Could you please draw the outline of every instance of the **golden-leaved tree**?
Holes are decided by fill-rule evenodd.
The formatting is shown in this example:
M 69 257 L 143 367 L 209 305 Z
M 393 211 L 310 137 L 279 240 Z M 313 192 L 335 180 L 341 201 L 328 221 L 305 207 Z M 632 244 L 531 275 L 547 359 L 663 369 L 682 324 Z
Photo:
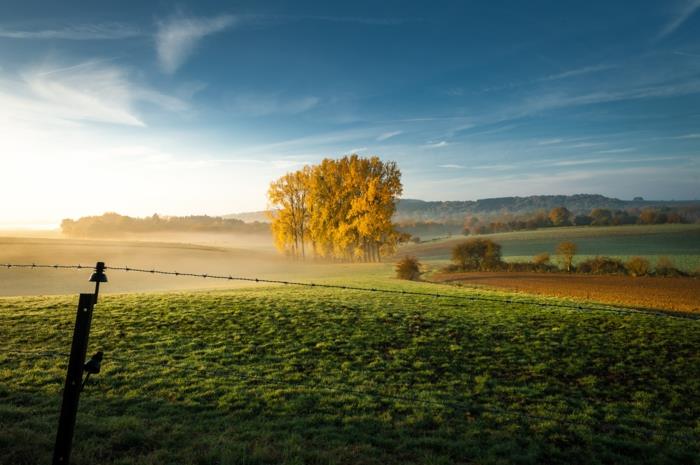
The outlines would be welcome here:
M 310 166 L 292 173 L 286 174 L 276 181 L 272 182 L 268 190 L 268 198 L 275 208 L 270 214 L 272 221 L 272 230 L 276 247 L 295 258 L 304 258 L 305 252 L 306 235 L 308 230 L 309 213 L 308 208 L 308 188 L 311 171 Z
M 307 244 L 316 257 L 348 261 L 380 261 L 382 255 L 393 253 L 400 237 L 391 221 L 395 211 L 397 197 L 402 194 L 401 174 L 395 162 L 383 162 L 377 157 L 366 158 L 352 155 L 337 159 L 324 159 L 319 165 L 309 166 L 297 172 L 289 173 L 271 184 L 268 194 L 272 211 L 272 229 L 277 248 L 294 257 L 305 259 Z

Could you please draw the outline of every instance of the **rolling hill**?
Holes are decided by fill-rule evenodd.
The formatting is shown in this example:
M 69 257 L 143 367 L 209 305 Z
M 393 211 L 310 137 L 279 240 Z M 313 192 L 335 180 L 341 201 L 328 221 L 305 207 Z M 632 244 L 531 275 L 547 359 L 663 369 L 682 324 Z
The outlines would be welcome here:
M 661 200 L 644 200 L 640 198 L 633 200 L 624 200 L 612 198 L 597 194 L 578 194 L 574 195 L 537 195 L 521 197 L 508 197 L 461 201 L 428 201 L 416 199 L 400 199 L 397 206 L 397 211 L 394 217 L 395 221 L 462 221 L 465 216 L 504 213 L 519 214 L 535 212 L 539 210 L 549 210 L 556 207 L 563 206 L 575 213 L 586 213 L 595 208 L 604 208 L 614 210 L 620 210 L 629 208 L 664 207 L 700 207 L 700 201 L 696 200 L 671 201 Z M 225 215 L 224 218 L 242 220 L 246 222 L 270 222 L 266 211 L 257 211 Z

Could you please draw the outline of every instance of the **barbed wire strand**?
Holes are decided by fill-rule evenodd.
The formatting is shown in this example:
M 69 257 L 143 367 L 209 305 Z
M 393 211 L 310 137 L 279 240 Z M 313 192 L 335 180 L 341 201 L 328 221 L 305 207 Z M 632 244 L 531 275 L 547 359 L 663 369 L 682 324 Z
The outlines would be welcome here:
M 221 275 L 210 273 L 200 273 L 169 271 L 154 269 L 133 268 L 126 266 L 121 267 L 105 266 L 105 270 L 129 272 L 181 277 L 187 277 L 268 284 L 273 284 L 313 288 L 333 289 L 364 292 L 371 292 L 397 295 L 468 301 L 473 301 L 525 305 L 532 305 L 541 307 L 560 308 L 589 312 L 596 311 L 622 314 L 643 315 L 689 320 L 700 321 L 700 316 L 679 314 L 649 309 L 635 309 L 610 305 L 594 306 L 561 302 L 547 302 L 532 300 L 492 298 L 483 296 L 446 294 L 381 288 L 371 288 L 356 286 L 306 282 L 264 278 L 227 275 Z M 76 270 L 93 269 L 93 266 L 75 265 L 14 264 L 0 263 L 0 268 L 63 269 L 72 269 Z

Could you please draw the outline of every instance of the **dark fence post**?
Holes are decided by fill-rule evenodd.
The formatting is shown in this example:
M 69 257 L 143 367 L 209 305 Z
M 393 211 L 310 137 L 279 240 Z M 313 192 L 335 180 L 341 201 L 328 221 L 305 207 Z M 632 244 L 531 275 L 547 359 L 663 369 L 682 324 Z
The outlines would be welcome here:
M 97 302 L 100 282 L 106 282 L 107 278 L 104 274 L 104 262 L 98 262 L 90 281 L 95 283 L 95 292 L 91 294 L 80 294 L 68 366 L 53 457 L 52 465 L 69 465 L 70 455 L 80 394 L 82 390 L 85 361 L 94 306 Z
M 86 354 L 92 316 L 95 300 L 94 294 L 80 294 L 68 368 L 65 385 L 53 458 L 52 465 L 67 465 L 69 461 L 78 405 L 82 382 L 83 370 Z

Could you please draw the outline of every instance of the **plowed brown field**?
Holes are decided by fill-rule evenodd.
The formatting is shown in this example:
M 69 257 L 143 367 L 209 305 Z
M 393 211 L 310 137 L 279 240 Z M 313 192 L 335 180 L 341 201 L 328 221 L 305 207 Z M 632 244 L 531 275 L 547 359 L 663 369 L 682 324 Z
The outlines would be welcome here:
M 445 283 L 461 283 L 467 285 L 513 290 L 527 293 L 560 297 L 565 297 L 611 304 L 686 312 L 700 312 L 700 279 L 688 278 L 680 278 L 608 276 L 573 275 L 557 273 L 476 272 L 436 274 L 430 280 Z

